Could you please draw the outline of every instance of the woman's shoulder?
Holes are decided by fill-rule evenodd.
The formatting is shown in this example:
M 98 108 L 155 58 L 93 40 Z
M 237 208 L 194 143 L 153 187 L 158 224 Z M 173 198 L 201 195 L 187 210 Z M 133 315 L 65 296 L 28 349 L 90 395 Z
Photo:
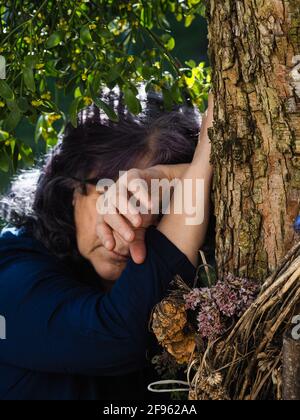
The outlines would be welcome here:
M 47 250 L 40 241 L 36 240 L 30 232 L 30 231 L 27 227 L 23 226 L 24 227 L 5 227 L 0 233 L 0 258 L 5 255 L 14 254 L 15 257 L 24 253 L 27 255 L 31 252 L 33 254 L 50 255 Z
M 0 234 L 0 282 L 5 277 L 9 276 L 12 281 L 17 277 L 20 279 L 38 272 L 45 272 L 50 271 L 63 272 L 63 265 L 60 264 L 58 259 L 47 250 L 41 242 L 34 238 L 30 231 L 25 227 L 15 228 L 17 227 L 5 227 Z
M 94 271 L 86 261 L 82 259 L 76 259 L 72 257 L 61 259 L 46 248 L 42 242 L 36 239 L 32 233 L 30 228 L 24 227 L 6 227 L 0 233 L 0 288 L 3 286 L 13 289 L 16 285 L 18 287 L 30 288 L 38 284 L 59 283 L 63 289 L 64 287 L 83 286 L 98 286 L 99 280 Z

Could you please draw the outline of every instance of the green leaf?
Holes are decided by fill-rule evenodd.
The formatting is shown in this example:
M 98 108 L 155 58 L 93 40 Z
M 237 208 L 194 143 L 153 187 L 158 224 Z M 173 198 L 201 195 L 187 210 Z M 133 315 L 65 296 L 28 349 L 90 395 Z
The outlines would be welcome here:
M 162 90 L 163 92 L 164 104 L 167 110 L 170 111 L 172 110 L 173 102 L 172 94 L 169 89 L 163 88 Z
M 35 131 L 35 135 L 34 137 L 35 143 L 39 143 L 38 142 L 42 134 L 43 128 L 44 128 L 45 120 L 44 115 L 41 115 L 38 120 L 36 124 Z
M 0 96 L 3 98 L 7 100 L 11 100 L 14 98 L 14 94 L 12 90 L 9 86 L 4 80 L 0 80 Z
M 171 37 L 166 45 L 166 48 L 170 51 L 171 51 L 175 48 L 176 42 L 175 44 L 175 39 L 172 37 Z
M 131 90 L 136 97 L 139 93 L 139 90 L 135 84 L 133 83 L 132 83 L 126 87 Z
M 172 51 L 175 47 L 175 39 L 171 36 L 166 34 L 162 36 L 162 39 L 166 48 L 170 51 Z
M 111 121 L 116 122 L 120 121 L 118 116 L 115 112 L 112 107 L 107 104 L 97 96 L 100 88 L 100 74 L 99 77 L 97 75 L 93 82 L 94 83 L 89 86 L 91 96 L 94 102 L 98 108 L 103 110 Z M 97 89 L 97 95 L 95 92 L 94 87 L 98 88 Z
M 118 116 L 114 111 L 112 108 L 99 98 L 94 96 L 92 98 L 94 102 L 98 107 L 104 111 L 110 120 L 114 122 L 118 122 L 119 120 Z
M 60 74 L 58 70 L 56 69 L 56 65 L 57 65 L 59 61 L 58 59 L 54 60 L 53 59 L 45 63 L 45 66 L 46 74 L 55 78 L 58 78 Z
M 100 36 L 108 40 L 110 40 L 110 39 L 114 38 L 114 36 L 108 29 L 104 28 L 100 31 Z
M 142 68 L 142 77 L 146 80 L 150 80 L 154 73 L 154 72 L 153 68 L 149 67 L 145 65 Z
M 186 17 L 185 22 L 185 26 L 186 28 L 190 27 L 195 19 L 196 16 L 192 14 L 191 14 L 187 16 Z
M 92 42 L 92 37 L 88 26 L 85 26 L 81 28 L 80 34 L 80 38 L 83 43 L 88 44 Z
M 6 151 L 5 150 L 1 150 L 0 153 L 0 170 L 3 172 L 7 173 L 9 171 L 10 165 L 10 159 Z
M 30 55 L 32 56 L 26 56 L 25 61 L 24 59 L 25 66 L 32 69 L 38 64 L 39 60 L 38 56 L 34 56 Z
M 24 145 L 22 145 L 21 148 L 20 152 L 22 159 L 22 160 L 26 166 L 32 166 L 34 162 L 34 160 L 32 150 L 31 148 Z
M 108 74 L 108 75 L 106 79 L 108 83 L 111 83 L 115 81 L 120 77 L 122 71 L 122 67 L 123 66 L 119 65 L 114 66 Z
M 9 133 L 4 131 L 0 130 L 0 142 L 3 141 L 7 141 L 9 138 Z
M 80 88 L 79 86 L 75 89 L 74 94 L 74 98 L 80 98 L 82 97 L 82 93 Z
M 21 112 L 17 109 L 14 109 L 16 110 L 10 112 L 10 113 L 6 118 L 4 122 L 4 126 L 6 130 L 6 131 L 10 132 L 14 130 L 16 128 L 20 121 L 22 116 Z
M 171 89 L 171 94 L 174 102 L 179 104 L 182 103 L 182 93 L 178 85 L 179 84 L 174 84 Z
M 81 97 L 77 97 L 72 101 L 69 112 L 70 114 L 70 120 L 72 124 L 76 129 L 78 125 L 77 116 L 78 118 L 78 112 L 79 104 L 82 99 Z
M 100 90 L 101 82 L 101 73 L 96 73 L 93 78 L 92 82 L 90 84 L 90 88 L 94 91 L 92 92 L 96 92 L 96 94 L 98 94 Z
M 135 115 L 139 114 L 141 111 L 141 106 L 140 102 L 137 98 L 135 94 L 131 88 L 126 88 L 124 91 L 124 96 L 125 102 L 130 112 Z
M 12 156 L 14 153 L 16 144 L 16 140 L 11 140 L 10 142 L 11 152 Z
M 31 68 L 27 67 L 23 69 L 23 74 L 24 82 L 26 86 L 30 91 L 35 92 L 36 90 L 35 82 L 34 77 L 33 71 Z
M 59 32 L 54 32 L 49 38 L 46 44 L 46 48 L 50 49 L 55 47 L 59 45 L 62 40 L 62 34 Z
M 197 66 L 195 61 L 193 60 L 188 60 L 190 61 L 186 61 L 185 64 L 191 68 L 195 68 Z
M 44 78 L 43 77 L 40 81 L 39 85 L 39 89 L 41 93 L 44 93 L 46 89 L 47 85 L 46 83 L 46 79 Z
M 18 100 L 18 106 L 21 111 L 25 113 L 26 112 L 28 111 L 29 107 L 29 105 L 27 99 L 24 97 L 20 97 Z
M 7 100 L 7 106 L 9 110 L 13 112 L 14 111 L 19 109 L 17 102 L 14 100 Z
M 58 139 L 57 136 L 54 135 L 47 138 L 47 146 L 50 147 L 54 147 L 57 143 Z

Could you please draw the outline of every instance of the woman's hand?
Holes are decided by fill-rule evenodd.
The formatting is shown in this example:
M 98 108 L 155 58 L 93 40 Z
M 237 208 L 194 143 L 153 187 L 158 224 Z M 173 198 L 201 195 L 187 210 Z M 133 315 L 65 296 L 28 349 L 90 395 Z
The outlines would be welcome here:
M 193 162 L 197 162 L 205 160 L 209 161 L 211 152 L 211 143 L 208 134 L 208 129 L 213 126 L 214 112 L 214 99 L 213 94 L 210 94 L 208 100 L 208 108 L 205 114 L 203 115 L 201 127 L 201 132 L 199 137 L 199 141 L 196 149 Z
M 157 222 L 159 214 L 154 214 L 153 209 L 160 207 L 160 197 L 151 197 L 151 181 L 155 179 L 159 181 L 166 179 L 170 181 L 176 178 L 180 178 L 189 165 L 159 165 L 144 170 L 136 169 L 132 169 L 122 175 L 116 184 L 113 184 L 107 191 L 99 190 L 101 195 L 97 204 L 98 218 L 97 233 L 105 247 L 109 250 L 113 250 L 116 246 L 115 235 L 118 235 L 129 244 L 130 252 L 134 261 L 139 264 L 143 263 L 146 257 L 145 237 L 146 229 Z M 159 203 L 153 203 L 157 199 Z

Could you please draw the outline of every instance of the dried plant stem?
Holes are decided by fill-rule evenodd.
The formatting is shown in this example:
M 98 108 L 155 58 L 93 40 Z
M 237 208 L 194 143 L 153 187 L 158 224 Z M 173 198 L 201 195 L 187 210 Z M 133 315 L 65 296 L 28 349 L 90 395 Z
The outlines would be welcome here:
M 250 379 L 250 375 L 255 366 L 257 362 L 257 357 L 264 349 L 268 343 L 272 341 L 274 336 L 278 329 L 287 317 L 290 312 L 291 308 L 299 301 L 300 295 L 300 287 L 298 291 L 287 308 L 284 308 L 278 319 L 269 332 L 265 336 L 261 343 L 257 349 L 251 363 L 250 364 L 245 373 L 245 378 L 243 386 L 240 394 L 238 399 L 244 399 L 247 387 L 248 387 Z
M 281 263 L 277 269 L 269 278 L 264 284 L 262 290 L 263 291 L 273 284 L 275 279 L 285 270 L 287 265 L 289 265 L 291 259 L 299 254 L 300 254 L 300 242 L 293 247 L 283 259 Z

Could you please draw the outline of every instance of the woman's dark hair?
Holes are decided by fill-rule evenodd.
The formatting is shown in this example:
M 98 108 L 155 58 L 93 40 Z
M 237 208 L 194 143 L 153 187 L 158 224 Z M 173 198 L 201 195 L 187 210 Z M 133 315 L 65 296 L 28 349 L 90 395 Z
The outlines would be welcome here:
M 32 232 L 35 238 L 42 242 L 50 252 L 61 258 L 77 256 L 76 234 L 72 202 L 74 191 L 82 183 L 74 179 L 85 181 L 91 177 L 117 179 L 120 171 L 128 170 L 136 166 L 138 162 L 147 158 L 151 165 L 188 163 L 192 160 L 198 137 L 200 120 L 200 114 L 191 105 L 179 106 L 170 111 L 164 110 L 162 97 L 154 92 L 146 94 L 141 87 L 142 114 L 136 116 L 132 115 L 125 106 L 122 96 L 118 90 L 106 92 L 102 98 L 114 108 L 119 117 L 119 122 L 111 122 L 95 104 L 79 112 L 77 129 L 68 124 L 60 142 L 47 157 L 43 168 L 21 173 L 12 186 L 10 193 L 1 199 L 0 216 L 15 226 L 27 226 Z

